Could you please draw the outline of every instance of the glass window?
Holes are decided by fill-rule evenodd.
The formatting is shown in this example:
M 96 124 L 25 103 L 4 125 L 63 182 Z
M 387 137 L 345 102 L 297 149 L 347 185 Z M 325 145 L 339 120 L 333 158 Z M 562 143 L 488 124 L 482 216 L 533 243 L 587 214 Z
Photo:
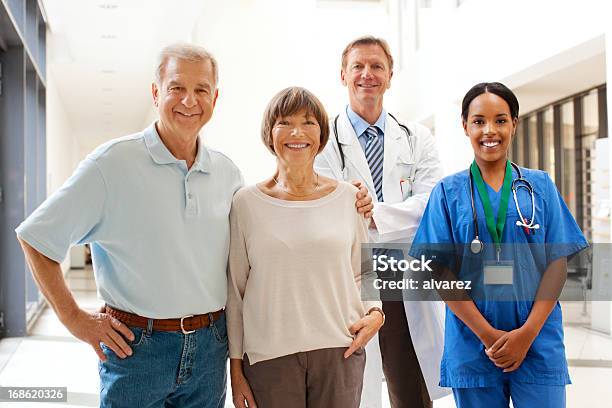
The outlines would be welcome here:
M 599 125 L 598 110 L 598 101 L 597 90 L 593 90 L 582 98 L 582 121 L 580 151 L 579 153 L 583 166 L 580 172 L 582 191 L 581 190 L 582 218 L 582 225 L 583 231 L 588 240 L 592 238 L 592 223 L 594 206 L 593 193 L 594 190 L 593 185 L 594 175 L 595 143 L 598 136 Z
M 522 141 L 523 137 L 523 121 L 519 119 L 519 121 L 514 139 L 512 151 L 513 151 L 512 159 L 516 164 L 520 166 L 524 166 L 523 155 L 523 145 Z
M 565 202 L 572 213 L 576 215 L 576 164 L 575 143 L 574 126 L 573 103 L 574 102 L 570 101 L 563 104 L 561 110 L 561 142 L 562 184 L 561 193 Z
M 526 140 L 527 145 L 528 163 L 526 163 L 527 167 L 534 168 L 540 168 L 539 163 L 539 150 L 537 122 L 537 116 L 538 115 L 534 114 L 529 117 L 527 122 L 529 130 L 528 131 L 528 140 Z
M 514 154 L 515 146 L 516 133 L 518 132 L 518 128 L 517 128 L 510 142 L 509 148 L 508 149 L 507 156 L 509 160 L 515 162 L 515 152 Z
M 544 106 L 521 117 L 519 121 L 510 154 L 511 159 L 521 166 L 541 169 L 547 172 L 558 188 L 564 200 L 588 239 L 592 238 L 594 211 L 596 207 L 594 177 L 595 155 L 595 144 L 598 137 L 607 137 L 605 122 L 606 109 L 605 100 L 605 84 L 595 89 L 571 96 L 557 104 Z
M 583 97 L 582 106 L 583 125 L 581 133 L 583 137 L 593 135 L 597 136 L 599 128 L 598 107 L 598 99 L 597 90 L 595 89 Z
M 543 118 L 544 120 L 543 131 L 542 146 L 540 146 L 544 153 L 543 158 L 544 162 L 540 168 L 547 172 L 553 181 L 555 181 L 555 154 L 554 137 L 553 114 L 553 108 L 552 106 L 544 112 Z

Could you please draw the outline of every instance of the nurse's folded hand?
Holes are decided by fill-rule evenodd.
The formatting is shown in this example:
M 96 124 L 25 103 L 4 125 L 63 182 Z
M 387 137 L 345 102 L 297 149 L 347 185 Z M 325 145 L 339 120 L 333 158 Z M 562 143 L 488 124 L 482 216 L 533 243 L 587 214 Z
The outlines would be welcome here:
M 496 341 L 504 335 L 508 333 L 504 331 L 496 329 L 491 326 L 489 328 L 484 334 L 481 338 L 481 341 L 485 347 L 485 349 L 489 349 Z
M 508 332 L 501 337 L 489 348 L 485 352 L 492 362 L 498 367 L 504 369 L 504 372 L 512 372 L 519 368 L 525 357 L 535 338 L 532 332 L 522 327 L 521 328 Z

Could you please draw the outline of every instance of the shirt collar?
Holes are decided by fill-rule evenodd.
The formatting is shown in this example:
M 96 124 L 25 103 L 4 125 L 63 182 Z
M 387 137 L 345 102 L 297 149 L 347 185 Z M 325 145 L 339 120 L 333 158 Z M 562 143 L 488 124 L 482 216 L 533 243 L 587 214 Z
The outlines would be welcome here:
M 191 169 L 195 171 L 195 170 L 200 171 L 206 173 L 210 173 L 211 165 L 210 167 L 211 160 L 210 153 L 204 144 L 202 137 L 199 134 L 197 144 L 198 142 L 198 151 L 193 165 Z
M 357 136 L 361 136 L 370 125 L 369 123 L 362 118 L 356 113 L 351 109 L 350 105 L 347 105 L 346 110 L 347 115 L 352 126 Z M 376 126 L 384 135 L 385 127 L 386 112 L 383 107 L 381 114 L 373 126 Z
M 182 161 L 175 158 L 162 141 L 158 133 L 154 121 L 154 123 L 144 130 L 144 140 L 150 154 L 155 163 L 162 165 L 175 163 L 179 163 Z M 198 170 L 206 173 L 210 172 L 210 154 L 207 148 L 205 147 L 201 136 L 198 136 L 198 151 L 193 165 L 191 169 L 194 170 Z

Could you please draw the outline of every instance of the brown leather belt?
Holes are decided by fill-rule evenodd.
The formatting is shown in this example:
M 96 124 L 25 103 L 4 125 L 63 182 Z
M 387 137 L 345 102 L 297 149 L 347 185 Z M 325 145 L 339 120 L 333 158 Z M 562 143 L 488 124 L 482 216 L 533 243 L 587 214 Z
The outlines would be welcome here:
M 215 321 L 219 320 L 225 311 L 222 309 L 212 313 L 197 315 L 190 315 L 179 318 L 169 319 L 153 319 L 153 330 L 164 331 L 180 331 L 185 334 L 189 334 L 201 328 L 208 327 Z M 138 315 L 116 309 L 106 305 L 105 312 L 128 326 L 143 328 L 147 328 L 149 319 Z

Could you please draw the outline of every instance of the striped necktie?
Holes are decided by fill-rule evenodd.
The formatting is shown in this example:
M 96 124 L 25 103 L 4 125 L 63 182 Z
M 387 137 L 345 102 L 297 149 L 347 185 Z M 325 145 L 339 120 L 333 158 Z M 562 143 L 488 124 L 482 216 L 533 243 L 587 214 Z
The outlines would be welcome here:
M 384 155 L 383 146 L 378 135 L 378 129 L 374 126 L 370 126 L 363 132 L 367 138 L 365 149 L 365 154 L 371 173 L 378 201 L 383 202 L 382 184 L 383 166 L 383 159 Z M 388 249 L 380 248 L 372 248 L 372 254 L 377 256 L 388 255 Z M 392 277 L 392 275 L 385 275 L 379 272 L 379 278 Z
M 377 197 L 379 202 L 383 201 L 382 183 L 383 169 L 383 146 L 378 135 L 378 129 L 374 126 L 369 126 L 364 133 L 367 138 L 365 149 L 365 154 L 371 173 Z

